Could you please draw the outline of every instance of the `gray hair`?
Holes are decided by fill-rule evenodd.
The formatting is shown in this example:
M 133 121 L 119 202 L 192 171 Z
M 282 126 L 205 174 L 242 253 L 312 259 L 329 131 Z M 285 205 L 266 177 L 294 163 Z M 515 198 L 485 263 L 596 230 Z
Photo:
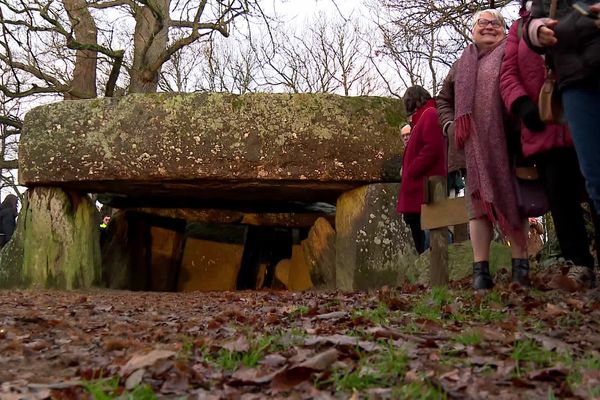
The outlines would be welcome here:
M 481 10 L 476 12 L 473 17 L 471 26 L 474 28 L 476 26 L 477 22 L 481 17 L 481 15 L 486 13 L 488 14 L 492 14 L 500 23 L 505 30 L 506 28 L 506 23 L 504 18 L 500 11 L 496 9 L 484 9 L 486 10 Z

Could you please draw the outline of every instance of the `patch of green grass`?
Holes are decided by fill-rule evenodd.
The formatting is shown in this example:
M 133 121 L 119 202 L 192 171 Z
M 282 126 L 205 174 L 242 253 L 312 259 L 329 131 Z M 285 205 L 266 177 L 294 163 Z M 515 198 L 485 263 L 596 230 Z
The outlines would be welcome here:
M 500 321 L 504 320 L 507 316 L 507 314 L 501 311 L 487 308 L 482 308 L 472 316 L 474 320 L 478 321 L 487 322 L 493 322 Z
M 352 314 L 352 318 L 357 318 L 361 317 L 372 322 L 372 323 L 380 325 L 389 323 L 389 318 L 391 313 L 387 306 L 383 303 L 380 303 L 376 308 L 372 309 L 357 309 L 353 310 Z
M 581 326 L 585 323 L 584 318 L 579 311 L 571 311 L 569 313 L 559 317 L 557 323 L 557 325 L 564 327 L 572 327 L 577 328 Z
M 583 358 L 573 360 L 572 358 L 569 362 L 564 363 L 570 368 L 570 372 L 567 377 L 567 381 L 571 386 L 575 386 L 581 384 L 583 380 L 583 371 L 595 371 L 600 370 L 600 358 L 596 355 L 587 355 Z
M 310 310 L 311 309 L 307 306 L 303 305 L 299 305 L 294 310 L 290 312 L 290 316 L 301 317 L 307 314 Z
M 188 336 L 185 336 L 181 338 L 181 348 L 177 354 L 177 358 L 181 360 L 189 360 L 191 357 L 193 353 L 194 347 L 194 343 L 192 338 Z
M 503 305 L 502 297 L 500 292 L 495 291 L 491 290 L 493 291 L 488 292 L 484 298 L 483 303 L 487 306 L 489 306 L 493 304 Z
M 93 400 L 111 400 L 115 399 L 122 400 L 153 400 L 157 399 L 157 396 L 149 385 L 139 385 L 130 391 L 123 391 L 119 384 L 119 378 L 117 377 L 107 379 L 100 379 L 83 383 L 83 387 L 90 395 Z
M 435 387 L 423 382 L 412 382 L 405 385 L 394 387 L 391 398 L 406 399 L 435 400 L 443 400 L 447 399 L 447 395 Z
M 249 367 L 255 367 L 264 356 L 268 349 L 275 345 L 276 336 L 263 336 L 255 340 L 250 342 L 250 350 L 243 352 L 238 352 L 225 349 L 221 349 L 214 355 L 206 355 L 205 358 L 214 363 L 224 370 L 229 371 L 234 371 L 238 369 L 243 365 Z
M 325 381 L 316 382 L 317 386 L 322 387 L 333 385 L 336 391 L 348 391 L 361 390 L 378 387 L 393 386 L 397 384 L 403 377 L 407 369 L 408 363 L 408 358 L 404 350 L 394 345 L 390 342 L 385 342 L 382 347 L 381 351 L 368 356 L 362 357 L 356 369 L 351 370 L 345 369 L 335 369 L 329 377 Z
M 402 331 L 409 334 L 420 333 L 422 332 L 422 328 L 416 323 L 413 321 L 408 322 L 402 325 Z
M 450 302 L 451 298 L 451 294 L 446 287 L 434 287 L 429 294 L 420 299 L 413 307 L 412 312 L 418 317 L 431 320 L 439 320 L 442 315 L 442 307 Z
M 600 395 L 600 385 L 598 385 L 588 389 L 589 394 L 590 398 L 598 398 Z
M 545 368 L 551 365 L 552 362 L 558 358 L 558 354 L 545 349 L 539 345 L 533 339 L 518 340 L 514 345 L 511 357 L 516 363 L 516 368 L 515 372 L 517 376 L 521 376 L 523 369 L 528 369 L 528 364 L 533 364 L 533 368 Z
M 414 313 L 416 317 L 418 317 L 430 320 L 437 320 L 441 318 L 441 309 L 431 306 L 428 302 L 420 301 L 412 308 L 412 313 Z
M 275 352 L 284 351 L 294 346 L 299 345 L 303 343 L 307 335 L 306 331 L 302 329 L 297 327 L 292 328 L 287 330 L 285 329 L 281 329 L 275 332 L 270 335 L 271 343 L 267 350 Z
M 480 333 L 476 331 L 466 331 L 454 337 L 454 341 L 455 341 L 466 346 L 476 346 L 482 343 L 483 339 Z

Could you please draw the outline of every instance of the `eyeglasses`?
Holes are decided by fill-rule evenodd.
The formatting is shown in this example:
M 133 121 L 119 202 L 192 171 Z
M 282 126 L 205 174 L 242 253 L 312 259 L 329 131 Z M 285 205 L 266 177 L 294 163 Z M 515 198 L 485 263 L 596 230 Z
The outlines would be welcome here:
M 490 20 L 483 18 L 481 18 L 476 21 L 477 26 L 484 28 L 490 25 L 494 28 L 498 28 L 501 27 L 501 23 L 497 20 L 496 19 L 492 20 Z

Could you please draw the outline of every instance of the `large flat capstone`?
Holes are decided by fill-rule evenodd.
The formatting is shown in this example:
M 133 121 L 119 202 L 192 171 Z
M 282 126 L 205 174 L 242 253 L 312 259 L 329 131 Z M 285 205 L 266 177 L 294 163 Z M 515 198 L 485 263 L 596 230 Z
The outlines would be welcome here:
M 106 194 L 116 200 L 136 206 L 169 207 L 230 205 L 239 201 L 263 204 L 267 201 L 334 202 L 341 193 L 368 183 L 381 182 L 382 164 L 402 150 L 398 128 L 404 119 L 401 103 L 397 100 L 377 97 L 346 97 L 324 94 L 251 94 L 243 95 L 198 93 L 194 94 L 138 94 L 123 97 L 61 102 L 33 109 L 26 116 L 19 148 L 19 183 L 28 186 L 56 186 Z

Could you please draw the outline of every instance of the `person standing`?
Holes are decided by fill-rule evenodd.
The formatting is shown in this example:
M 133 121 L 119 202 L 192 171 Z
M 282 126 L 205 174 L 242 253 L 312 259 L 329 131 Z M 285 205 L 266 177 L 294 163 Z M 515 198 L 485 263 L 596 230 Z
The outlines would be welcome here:
M 464 149 L 467 174 L 467 208 L 474 260 L 473 267 L 473 289 L 491 289 L 494 285 L 489 269 L 490 246 L 493 236 L 493 224 L 497 223 L 504 235 L 510 238 L 512 259 L 512 280 L 523 286 L 529 286 L 529 263 L 526 250 L 526 220 L 519 215 L 514 176 L 507 139 L 513 132 L 500 95 L 499 82 L 500 67 L 504 54 L 505 36 L 505 24 L 503 16 L 495 9 L 479 11 L 474 15 L 472 29 L 473 43 L 466 48 L 455 65 L 454 75 L 446 78 L 444 88 L 451 88 L 452 96 L 441 94 L 438 98 L 439 102 L 451 102 L 444 107 L 454 110 L 453 114 L 446 113 L 439 122 L 453 133 L 455 143 L 458 149 Z
M 421 227 L 421 206 L 424 200 L 424 182 L 428 177 L 437 175 L 446 176 L 445 143 L 441 127 L 439 123 L 435 100 L 431 96 L 427 90 L 420 86 L 414 86 L 407 89 L 403 97 L 403 102 L 407 113 L 411 116 L 412 130 L 405 148 L 402 171 L 402 179 L 397 207 L 397 211 L 403 214 L 403 218 L 411 230 L 416 249 L 419 254 L 425 252 L 425 235 Z
M 571 131 L 576 151 L 589 195 L 595 207 L 597 216 L 600 211 L 600 136 L 599 132 L 600 116 L 600 20 L 581 14 L 572 7 L 575 1 L 571 0 L 556 0 L 556 19 L 548 18 L 553 0 L 534 0 L 531 9 L 532 20 L 525 31 L 526 39 L 534 50 L 545 53 L 547 64 L 555 71 L 567 122 Z M 589 8 L 591 12 L 600 15 L 600 3 L 596 0 L 582 0 L 578 2 Z
M 16 225 L 17 211 L 18 197 L 12 194 L 8 194 L 5 198 L 0 205 L 0 248 L 4 246 L 11 238 L 15 230 Z
M 524 38 L 524 32 L 529 15 L 531 2 L 521 0 L 521 18 L 514 23 L 509 32 L 500 77 L 500 89 L 505 106 L 520 120 L 521 130 L 521 149 L 524 157 L 534 161 L 548 199 L 557 236 L 563 257 L 573 264 L 569 270 L 568 277 L 575 281 L 576 285 L 589 288 L 595 286 L 594 259 L 589 249 L 589 243 L 581 204 L 585 186 L 569 128 L 564 124 L 544 124 L 540 118 L 537 105 L 540 91 L 544 81 L 545 73 L 544 58 L 529 48 Z M 528 245 L 529 258 L 534 257 L 539 251 L 532 252 L 539 246 Z M 592 212 L 597 238 L 599 225 L 597 214 Z M 530 230 L 530 238 L 537 236 Z M 594 210 L 593 203 L 589 206 Z

